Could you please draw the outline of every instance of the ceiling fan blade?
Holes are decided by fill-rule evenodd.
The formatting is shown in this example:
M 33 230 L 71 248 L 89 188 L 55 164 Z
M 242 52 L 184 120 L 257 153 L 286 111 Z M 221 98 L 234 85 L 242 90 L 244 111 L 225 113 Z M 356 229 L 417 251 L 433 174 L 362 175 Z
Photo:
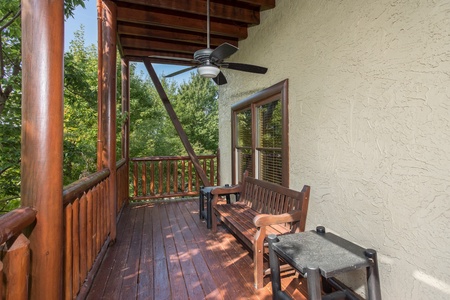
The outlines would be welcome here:
M 216 77 L 212 78 L 214 82 L 218 85 L 222 85 L 227 83 L 227 81 L 225 76 L 221 71 Z
M 194 69 L 198 67 L 197 66 L 194 66 L 186 68 L 180 70 L 167 75 L 162 76 L 166 78 L 167 78 L 175 76 L 180 74 Z
M 221 64 L 220 65 L 220 66 L 225 68 L 247 72 L 262 74 L 264 74 L 266 73 L 268 69 L 264 67 L 254 65 L 239 63 L 227 63 L 229 62 Z
M 223 43 L 215 49 L 213 51 L 210 55 L 210 58 L 212 62 L 220 62 L 229 57 L 237 51 L 238 51 L 238 48 L 228 43 Z

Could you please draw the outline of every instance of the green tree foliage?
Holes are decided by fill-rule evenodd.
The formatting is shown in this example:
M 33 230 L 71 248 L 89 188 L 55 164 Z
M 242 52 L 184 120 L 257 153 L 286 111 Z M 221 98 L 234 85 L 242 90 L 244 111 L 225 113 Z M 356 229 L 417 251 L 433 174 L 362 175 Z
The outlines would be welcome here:
M 156 155 L 173 155 L 173 153 L 179 153 L 183 148 L 181 143 L 177 143 L 177 136 L 174 138 L 170 128 L 173 127 L 154 86 L 148 76 L 141 72 L 138 76 L 130 76 L 130 155 L 133 157 L 142 157 Z M 176 89 L 175 84 L 163 78 L 161 82 L 170 99 L 175 97 Z M 132 70 L 134 75 L 134 64 Z M 172 154 L 168 154 L 173 150 Z
M 64 184 L 69 184 L 90 173 L 95 172 L 96 168 L 97 113 L 97 68 L 98 64 L 96 47 L 92 45 L 85 47 L 84 32 L 83 25 L 80 30 L 74 33 L 74 38 L 71 42 L 68 50 L 64 56 L 65 72 L 64 95 L 64 163 L 63 167 L 64 179 Z
M 21 57 L 20 53 L 21 47 L 20 8 L 19 1 L 4 0 L 0 0 L 0 213 L 11 210 L 19 205 L 20 185 L 20 143 L 21 121 Z
M 184 147 L 153 85 L 149 79 L 145 80 L 138 76 L 131 80 L 131 116 L 130 153 L 131 157 L 186 155 Z M 162 77 L 161 81 L 167 95 L 193 147 L 197 154 L 210 154 L 216 152 L 218 145 L 218 122 L 217 89 L 212 81 L 201 77 L 193 72 L 189 80 L 178 87 L 175 83 Z
M 76 35 L 64 57 L 65 67 L 64 98 L 64 184 L 72 183 L 85 175 L 96 171 L 97 109 L 97 51 L 94 45 L 84 46 L 84 27 L 74 34 Z M 1 76 L 0 88 L 0 213 L 13 209 L 20 204 L 20 157 L 21 109 L 21 62 L 20 4 L 19 0 L 0 0 Z M 153 84 L 143 73 L 137 74 L 136 64 L 130 66 L 130 153 L 132 157 L 139 157 L 157 155 L 184 155 L 186 152 L 160 99 Z M 210 154 L 216 151 L 218 143 L 217 100 L 217 88 L 212 82 L 196 74 L 191 76 L 189 81 L 178 86 L 174 80 L 161 79 L 164 88 L 197 154 Z M 117 118 L 118 146 L 120 148 L 120 134 L 122 122 L 128 117 L 120 114 L 120 83 L 118 82 Z M 84 4 L 82 0 L 65 0 L 66 17 L 71 16 L 75 7 Z M 118 74 L 120 74 L 120 64 L 118 64 Z M 119 150 L 117 158 L 121 158 Z
M 21 114 L 21 21 L 20 17 L 21 11 L 20 0 L 0 0 L 0 213 L 16 208 L 20 205 L 20 154 Z M 65 0 L 65 17 L 73 16 L 74 9 L 80 5 L 84 8 L 84 0 Z
M 179 88 L 174 106 L 174 108 L 183 127 L 195 151 L 199 154 L 210 154 L 216 152 L 218 145 L 218 101 L 217 88 L 212 80 L 203 78 L 196 73 L 191 73 L 190 79 L 187 83 L 183 83 Z

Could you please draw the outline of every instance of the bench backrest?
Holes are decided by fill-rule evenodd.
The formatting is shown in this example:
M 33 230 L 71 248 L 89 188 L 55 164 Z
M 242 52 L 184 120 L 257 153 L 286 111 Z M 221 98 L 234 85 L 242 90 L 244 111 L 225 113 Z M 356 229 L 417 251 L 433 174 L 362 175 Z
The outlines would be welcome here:
M 243 190 L 240 197 L 240 201 L 251 207 L 259 213 L 276 215 L 286 213 L 293 210 L 301 210 L 304 214 L 305 217 L 300 221 L 300 224 L 295 224 L 295 225 L 299 231 L 305 231 L 306 216 L 309 200 L 309 187 L 305 186 L 301 192 L 290 189 L 277 184 L 272 183 L 246 176 L 243 180 L 242 184 Z

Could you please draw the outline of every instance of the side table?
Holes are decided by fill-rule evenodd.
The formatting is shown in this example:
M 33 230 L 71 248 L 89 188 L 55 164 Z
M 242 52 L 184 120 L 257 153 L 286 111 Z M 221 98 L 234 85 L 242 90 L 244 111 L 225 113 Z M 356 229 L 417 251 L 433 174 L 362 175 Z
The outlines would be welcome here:
M 317 300 L 322 299 L 321 292 L 321 275 L 325 278 L 330 278 L 342 273 L 353 270 L 362 268 L 366 268 L 367 275 L 368 295 L 368 300 L 381 300 L 381 294 L 378 269 L 377 254 L 375 250 L 371 249 L 365 249 L 332 233 L 326 233 L 324 227 L 318 226 L 315 231 L 311 231 L 278 236 L 272 234 L 268 236 L 270 268 L 271 269 L 273 297 L 275 299 L 291 299 L 281 290 L 279 257 L 289 264 L 307 278 L 308 294 L 308 299 L 313 300 Z M 324 299 L 341 299 L 351 292 L 347 290 L 333 293 L 324 297 Z
M 212 211 L 211 202 L 213 197 L 212 196 L 211 191 L 215 188 L 219 187 L 224 188 L 231 187 L 227 184 L 224 186 L 215 186 L 203 187 L 200 189 L 199 196 L 199 215 L 200 219 L 206 219 L 207 229 L 211 229 L 212 225 L 211 216 Z M 227 204 L 231 204 L 230 194 L 225 194 Z M 206 202 L 206 211 L 205 208 L 205 200 Z M 235 196 L 238 197 L 238 195 Z

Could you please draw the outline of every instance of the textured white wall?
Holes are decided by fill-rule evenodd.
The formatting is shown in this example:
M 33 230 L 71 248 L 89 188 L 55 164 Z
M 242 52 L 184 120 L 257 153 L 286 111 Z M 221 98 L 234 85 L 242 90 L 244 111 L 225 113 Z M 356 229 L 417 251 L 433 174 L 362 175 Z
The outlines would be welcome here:
M 249 30 L 249 38 L 240 43 L 240 51 L 232 57 L 233 61 L 264 65 L 270 69 L 265 76 L 233 71 L 226 71 L 229 84 L 220 88 L 220 141 L 223 183 L 231 180 L 230 117 L 230 105 L 285 78 L 289 78 L 290 136 L 290 174 L 292 188 L 299 189 L 305 184 L 313 186 L 307 223 L 307 228 L 312 229 L 320 223 L 340 235 L 365 246 L 379 251 L 382 299 L 450 299 L 450 21 L 450 1 L 428 0 L 369 1 L 349 0 L 277 0 L 276 8 L 262 13 L 260 25 Z

